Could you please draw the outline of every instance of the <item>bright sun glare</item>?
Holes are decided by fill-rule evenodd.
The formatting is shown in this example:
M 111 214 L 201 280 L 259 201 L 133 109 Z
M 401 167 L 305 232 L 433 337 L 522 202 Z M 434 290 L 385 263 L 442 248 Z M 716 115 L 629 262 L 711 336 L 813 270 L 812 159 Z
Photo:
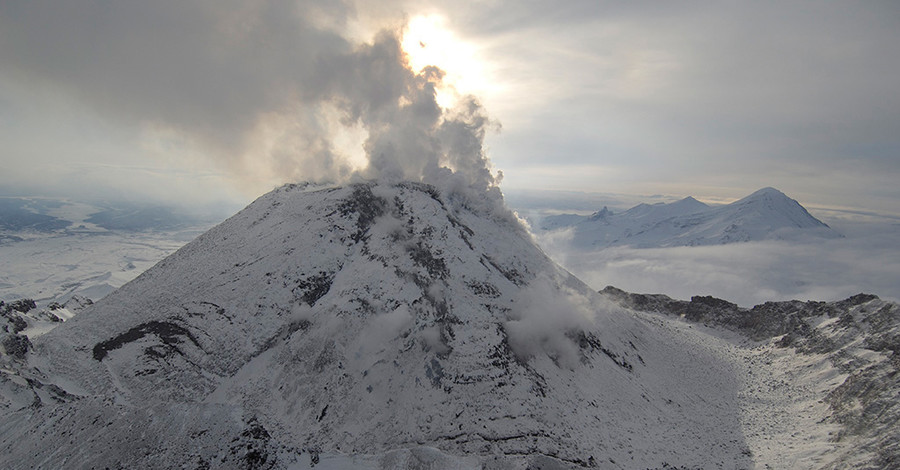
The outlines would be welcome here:
M 403 38 L 402 47 L 408 56 L 410 65 L 415 72 L 419 72 L 425 67 L 431 65 L 437 66 L 446 72 L 443 89 L 438 89 L 437 102 L 443 107 L 451 107 L 459 94 L 479 94 L 485 90 L 486 81 L 483 68 L 477 58 L 477 50 L 473 45 L 462 40 L 446 27 L 446 19 L 439 15 L 428 15 L 411 18 Z

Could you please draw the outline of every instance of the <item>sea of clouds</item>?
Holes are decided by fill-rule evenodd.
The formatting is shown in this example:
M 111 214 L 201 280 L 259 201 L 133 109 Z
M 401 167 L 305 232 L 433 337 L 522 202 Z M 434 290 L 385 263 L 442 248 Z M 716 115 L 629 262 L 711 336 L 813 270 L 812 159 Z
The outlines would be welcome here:
M 900 300 L 900 250 L 896 249 L 900 236 L 900 222 L 889 218 L 871 218 L 867 220 L 825 219 L 827 223 L 846 237 L 829 240 L 779 241 L 748 242 L 714 246 L 637 249 L 628 247 L 616 247 L 587 252 L 573 249 L 568 243 L 569 232 L 555 232 L 536 235 L 537 241 L 549 255 L 571 272 L 596 289 L 611 285 L 631 292 L 646 293 L 662 293 L 678 299 L 687 299 L 695 295 L 712 295 L 748 307 L 768 301 L 789 300 L 839 300 L 861 292 L 875 294 L 887 300 Z

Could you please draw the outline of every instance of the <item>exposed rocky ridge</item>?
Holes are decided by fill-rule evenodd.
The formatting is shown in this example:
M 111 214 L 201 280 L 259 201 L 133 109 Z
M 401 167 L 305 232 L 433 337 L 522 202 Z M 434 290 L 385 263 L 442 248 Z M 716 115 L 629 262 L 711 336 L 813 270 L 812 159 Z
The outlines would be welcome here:
M 832 412 L 828 420 L 840 424 L 842 431 L 834 437 L 835 442 L 852 441 L 851 452 L 838 461 L 834 468 L 851 465 L 855 468 L 895 468 L 900 466 L 900 429 L 896 425 L 900 416 L 900 307 L 895 303 L 883 301 L 871 294 L 859 294 L 837 302 L 799 301 L 767 302 L 748 309 L 711 296 L 694 296 L 690 301 L 676 300 L 661 294 L 634 294 L 609 286 L 600 292 L 628 308 L 680 317 L 688 321 L 736 331 L 756 341 L 770 341 L 780 348 L 788 348 L 802 355 L 825 355 L 836 368 L 847 375 L 845 380 L 822 397 L 830 406 Z
M 0 391 L 10 397 L 0 430 L 0 465 L 13 469 L 31 466 L 136 466 L 162 469 L 187 462 L 224 468 L 280 468 L 344 456 L 380 456 L 371 468 L 420 468 L 424 458 L 456 465 L 497 468 L 645 468 L 676 467 L 735 468 L 751 464 L 737 423 L 733 384 L 727 375 L 708 373 L 721 367 L 720 359 L 702 354 L 683 355 L 677 344 L 630 313 L 608 302 L 550 261 L 509 213 L 470 205 L 471 200 L 451 200 L 427 184 L 365 184 L 321 189 L 290 184 L 266 195 L 61 326 L 34 340 L 34 347 L 1 375 L 14 389 Z M 142 435 L 123 450 L 122 435 Z M 71 436 L 90 435 L 87 447 Z
M 44 404 L 62 403 L 72 398 L 66 391 L 48 381 L 47 376 L 40 371 L 28 366 L 27 362 L 28 354 L 33 347 L 32 339 L 49 330 L 78 313 L 93 302 L 77 295 L 61 306 L 55 302 L 44 308 L 38 308 L 33 299 L 21 299 L 7 303 L 0 300 L 0 417 L 4 411 L 28 408 L 39 407 Z
M 52 329 L 56 324 L 70 318 L 93 302 L 89 299 L 76 295 L 62 305 L 53 302 L 45 308 L 38 308 L 34 299 L 19 299 L 8 303 L 0 300 L 0 347 L 0 364 L 11 358 L 23 360 L 26 352 L 32 347 L 30 339 Z

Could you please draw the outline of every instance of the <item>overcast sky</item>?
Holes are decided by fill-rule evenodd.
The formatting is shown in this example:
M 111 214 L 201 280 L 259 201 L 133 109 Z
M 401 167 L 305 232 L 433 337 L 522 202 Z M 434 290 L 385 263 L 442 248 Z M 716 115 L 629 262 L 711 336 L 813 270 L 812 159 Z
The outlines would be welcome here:
M 419 150 L 464 154 L 461 145 L 475 148 L 452 164 L 483 166 L 480 136 L 486 132 L 486 153 L 503 176 L 502 187 L 552 189 L 737 199 L 765 186 L 774 186 L 804 204 L 900 214 L 900 3 L 791 1 L 716 2 L 486 1 L 377 2 L 297 1 L 74 1 L 5 0 L 0 3 L 0 193 L 59 195 L 108 194 L 155 200 L 247 201 L 287 180 L 338 179 L 367 166 L 368 159 L 393 149 L 404 155 L 380 166 L 382 174 L 395 165 L 415 169 L 399 173 L 414 176 L 429 172 L 429 156 L 416 161 Z M 418 68 L 430 61 L 445 71 L 438 110 L 421 94 L 429 89 Z M 407 65 L 392 49 L 401 32 L 406 35 Z M 413 69 L 391 68 L 392 58 Z M 461 99 L 470 92 L 478 101 Z

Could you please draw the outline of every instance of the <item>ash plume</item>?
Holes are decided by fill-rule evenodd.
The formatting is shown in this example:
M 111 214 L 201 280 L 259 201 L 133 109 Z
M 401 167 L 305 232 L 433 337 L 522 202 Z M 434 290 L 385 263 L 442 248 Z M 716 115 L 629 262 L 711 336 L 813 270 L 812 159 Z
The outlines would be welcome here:
M 416 180 L 434 183 L 453 192 L 479 195 L 496 193 L 497 182 L 483 147 L 484 132 L 493 125 L 475 97 L 462 97 L 455 109 L 442 109 L 435 97 L 445 73 L 436 67 L 413 71 L 401 46 L 403 26 L 381 29 L 370 42 L 358 43 L 345 33 L 357 14 L 353 2 L 316 0 L 208 1 L 183 2 L 177 1 L 146 2 L 130 0 L 110 3 L 85 0 L 62 2 L 14 0 L 0 4 L 0 58 L 4 64 L 3 75 L 63 92 L 95 110 L 111 122 L 175 135 L 199 149 L 197 153 L 232 171 L 250 188 L 256 189 L 293 180 L 344 182 L 356 177 Z M 341 131 L 355 128 L 363 133 L 366 164 L 361 164 L 335 141 Z

